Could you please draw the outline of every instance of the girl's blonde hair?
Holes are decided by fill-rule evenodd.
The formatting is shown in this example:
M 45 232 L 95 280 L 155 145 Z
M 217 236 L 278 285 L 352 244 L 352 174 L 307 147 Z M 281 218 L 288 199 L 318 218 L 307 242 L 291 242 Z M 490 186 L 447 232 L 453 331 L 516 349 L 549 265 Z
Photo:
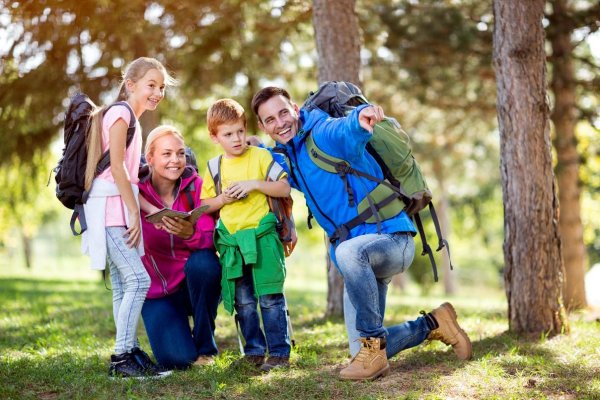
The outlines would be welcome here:
M 152 130 L 149 134 L 146 140 L 144 154 L 147 161 L 148 157 L 154 152 L 156 145 L 156 141 L 161 138 L 169 135 L 174 137 L 180 139 L 183 144 L 185 144 L 184 138 L 177 128 L 169 125 L 161 125 Z
M 168 72 L 161 62 L 153 58 L 145 57 L 140 57 L 129 64 L 125 69 L 122 75 L 122 79 L 119 90 L 117 101 L 123 101 L 127 100 L 129 96 L 126 83 L 130 80 L 135 83 L 143 77 L 150 70 L 155 69 L 161 72 L 164 78 L 165 85 L 169 86 L 173 86 L 178 83 Z M 98 163 L 102 155 L 102 121 L 106 107 L 98 107 L 93 113 L 91 119 L 91 126 L 87 144 L 88 151 L 85 178 L 85 189 L 89 191 L 91 188 L 93 180 L 96 175 L 95 171 Z

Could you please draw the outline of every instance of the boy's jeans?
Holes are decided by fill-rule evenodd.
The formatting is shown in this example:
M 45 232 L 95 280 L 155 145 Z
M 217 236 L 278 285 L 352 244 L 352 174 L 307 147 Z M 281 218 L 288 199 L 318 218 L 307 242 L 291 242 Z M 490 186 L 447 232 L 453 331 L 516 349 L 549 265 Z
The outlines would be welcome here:
M 217 354 L 217 348 L 214 337 L 215 323 L 220 296 L 221 267 L 214 250 L 204 249 L 193 252 L 184 267 L 186 278 L 181 288 L 174 293 L 164 297 L 153 299 L 146 299 L 142 311 L 142 315 L 152 350 L 158 363 L 166 368 L 185 368 L 195 362 L 199 355 L 212 355 Z M 190 327 L 189 315 L 192 315 L 194 324 L 193 331 Z
M 239 320 L 241 332 L 246 342 L 244 349 L 245 355 L 264 356 L 267 348 L 270 357 L 289 357 L 290 351 L 290 341 L 287 322 L 285 298 L 283 294 L 261 295 L 258 300 L 264 327 L 264 334 L 260 327 L 260 321 L 257 309 L 257 300 L 254 294 L 251 266 L 243 265 L 243 277 L 236 281 L 235 307 Z
M 388 285 L 394 275 L 405 271 L 410 265 L 413 259 L 415 249 L 412 235 L 405 233 L 393 234 L 366 234 L 345 241 L 338 246 L 335 253 L 337 264 L 345 282 L 344 299 L 345 318 L 350 344 L 350 350 L 352 355 L 356 354 L 360 348 L 359 337 L 387 337 L 387 350 L 388 356 L 395 354 L 405 348 L 420 344 L 430 331 L 423 318 L 392 327 L 388 331 L 383 325 Z
M 123 236 L 126 231 L 125 227 L 106 227 L 107 252 L 112 286 L 113 300 L 113 312 L 116 328 L 116 336 L 115 353 L 119 354 L 129 351 L 137 345 L 137 327 L 143 303 L 150 285 L 150 278 L 135 248 L 131 248 L 126 244 L 126 240 Z

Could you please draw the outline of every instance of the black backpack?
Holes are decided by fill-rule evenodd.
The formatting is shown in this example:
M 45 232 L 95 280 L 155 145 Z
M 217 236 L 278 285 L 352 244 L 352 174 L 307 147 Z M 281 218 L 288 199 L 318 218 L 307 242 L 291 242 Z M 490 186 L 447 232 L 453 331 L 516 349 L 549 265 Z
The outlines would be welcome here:
M 419 165 L 413 156 L 408 136 L 394 118 L 386 118 L 374 126 L 371 138 L 365 147 L 382 169 L 384 180 L 354 169 L 344 160 L 335 159 L 318 148 L 310 135 L 305 142 L 312 160 L 319 167 L 332 173 L 337 173 L 346 183 L 348 173 L 374 181 L 380 184 L 369 194 L 371 201 L 362 211 L 359 204 L 359 215 L 336 230 L 332 239 L 343 241 L 349 230 L 370 219 L 382 220 L 386 214 L 395 215 L 402 206 L 416 224 L 423 244 L 422 256 L 428 254 L 432 267 L 435 281 L 438 281 L 437 269 L 432 249 L 427 242 L 419 212 L 428 205 L 439 243 L 436 251 L 446 248 L 450 260 L 450 252 L 448 242 L 443 237 L 435 209 L 431 201 L 432 197 Z M 301 108 L 310 111 L 318 108 L 335 118 L 344 117 L 357 106 L 369 103 L 359 88 L 350 82 L 332 81 L 323 83 L 316 92 L 311 92 Z M 347 184 L 349 200 L 352 206 L 352 192 Z M 395 202 L 394 199 L 399 199 L 401 203 Z M 450 269 L 454 268 L 450 261 Z
M 89 194 L 85 189 L 85 174 L 87 159 L 87 140 L 91 125 L 93 114 L 97 107 L 86 94 L 78 93 L 72 97 L 64 119 L 64 146 L 62 156 L 54 169 L 56 185 L 56 196 L 65 207 L 74 210 L 70 223 L 73 235 L 81 235 L 87 228 L 83 209 L 83 205 L 87 200 Z M 118 102 L 109 106 L 103 111 L 104 113 L 111 107 L 115 105 L 125 105 L 131 114 L 130 122 L 127 133 L 127 147 L 131 142 L 135 133 L 136 119 L 131 107 L 125 102 Z M 110 156 L 107 150 L 102 155 L 95 172 L 96 177 L 110 166 Z M 81 231 L 77 232 L 74 227 L 76 219 L 80 221 Z

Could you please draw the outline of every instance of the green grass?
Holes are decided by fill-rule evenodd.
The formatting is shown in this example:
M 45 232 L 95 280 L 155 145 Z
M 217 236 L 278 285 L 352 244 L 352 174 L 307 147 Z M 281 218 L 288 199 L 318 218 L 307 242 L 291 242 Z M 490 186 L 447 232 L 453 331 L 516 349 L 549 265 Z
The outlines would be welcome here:
M 48 260 L 30 271 L 0 265 L 0 399 L 143 399 L 147 398 L 194 399 L 377 399 L 600 399 L 600 323 L 593 321 L 585 322 L 585 314 L 572 315 L 572 334 L 549 339 L 525 340 L 507 332 L 506 307 L 503 293 L 496 289 L 482 288 L 460 289 L 460 296 L 450 299 L 456 306 L 461 324 L 470 335 L 474 346 L 474 360 L 467 362 L 457 360 L 450 349 L 437 342 L 404 351 L 391 361 L 391 375 L 373 382 L 344 382 L 336 379 L 340 366 L 348 361 L 343 320 L 328 321 L 322 318 L 325 302 L 324 272 L 320 267 L 294 265 L 289 272 L 287 293 L 293 320 L 297 346 L 292 355 L 292 369 L 262 375 L 249 368 L 232 367 L 232 362 L 239 357 L 233 321 L 221 308 L 217 321 L 217 337 L 221 352 L 215 365 L 177 372 L 159 381 L 110 380 L 107 376 L 108 362 L 114 339 L 110 292 L 106 290 L 97 273 L 92 273 L 81 267 L 76 269 L 53 266 Z M 392 287 L 389 297 L 386 323 L 392 324 L 417 317 L 419 309 L 430 309 L 446 299 L 440 295 L 421 299 L 413 287 L 404 293 Z M 150 349 L 141 326 L 140 337 L 144 348 Z

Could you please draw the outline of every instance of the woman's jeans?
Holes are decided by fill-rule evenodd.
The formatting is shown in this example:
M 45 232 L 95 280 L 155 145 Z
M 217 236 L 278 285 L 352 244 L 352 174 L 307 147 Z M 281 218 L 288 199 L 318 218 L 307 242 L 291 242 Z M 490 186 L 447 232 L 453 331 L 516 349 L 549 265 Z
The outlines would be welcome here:
M 344 313 L 350 347 L 350 351 L 353 357 L 360 349 L 359 337 L 387 337 L 386 351 L 389 358 L 402 350 L 415 346 L 424 341 L 430 331 L 423 317 L 385 329 L 383 325 L 388 285 L 394 275 L 404 272 L 412 262 L 415 250 L 413 236 L 405 233 L 393 234 L 366 234 L 342 242 L 336 249 L 335 254 L 338 268 L 344 279 Z
M 234 306 L 237 313 L 236 317 L 239 322 L 240 328 L 245 341 L 244 351 L 245 355 L 264 356 L 267 348 L 270 357 L 289 357 L 290 351 L 290 342 L 286 311 L 286 302 L 283 294 L 273 294 L 263 295 L 256 299 L 254 291 L 251 266 L 243 265 L 243 276 L 236 281 L 235 302 Z M 260 327 L 260 320 L 257 309 L 257 303 L 259 304 L 264 328 L 264 334 Z
M 215 323 L 220 296 L 221 267 L 214 250 L 202 249 L 191 254 L 184 268 L 186 279 L 182 287 L 173 294 L 158 299 L 146 299 L 142 311 L 143 320 L 153 353 L 158 363 L 166 368 L 187 368 L 201 355 L 214 355 L 218 352 L 214 337 Z M 193 330 L 190 326 L 189 314 L 193 317 Z
M 126 231 L 126 227 L 106 227 L 107 255 L 111 278 L 113 299 L 113 312 L 116 328 L 115 354 L 121 354 L 128 351 L 137 346 L 137 329 L 140 313 L 147 293 L 150 286 L 150 278 L 135 248 L 131 248 L 126 244 L 126 240 L 123 236 Z

